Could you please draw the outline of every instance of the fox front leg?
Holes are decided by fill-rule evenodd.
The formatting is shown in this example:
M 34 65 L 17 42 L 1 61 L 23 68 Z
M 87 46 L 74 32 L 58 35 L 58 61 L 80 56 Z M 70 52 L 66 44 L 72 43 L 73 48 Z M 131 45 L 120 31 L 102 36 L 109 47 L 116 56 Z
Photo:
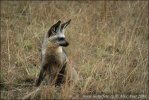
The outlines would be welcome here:
M 49 65 L 46 65 L 42 66 L 42 67 L 40 71 L 39 76 L 36 82 L 36 85 L 34 86 L 38 87 L 41 83 L 45 77 L 46 75 L 46 70 L 48 66 Z
M 66 68 L 66 63 L 65 63 L 59 73 L 57 77 L 56 84 L 58 86 L 59 86 L 64 83 L 64 77 L 66 70 L 65 72 Z

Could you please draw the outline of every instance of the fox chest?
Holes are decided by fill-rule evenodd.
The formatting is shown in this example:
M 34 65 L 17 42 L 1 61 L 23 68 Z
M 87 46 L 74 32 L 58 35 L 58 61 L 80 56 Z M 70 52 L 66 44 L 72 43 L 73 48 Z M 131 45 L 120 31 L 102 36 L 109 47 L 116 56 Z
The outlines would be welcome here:
M 54 52 L 47 50 L 44 52 L 42 52 L 42 59 L 44 63 L 47 63 L 51 66 L 60 66 L 65 64 L 66 62 L 67 57 L 65 53 L 63 51 L 59 52 Z
M 63 54 L 58 54 L 60 55 L 50 55 L 46 56 L 47 62 L 49 66 L 47 70 L 47 72 L 50 76 L 51 77 L 55 77 L 60 70 L 61 70 L 63 66 L 66 62 L 67 57 Z
M 63 54 L 59 54 L 57 55 L 47 55 L 46 57 L 48 65 L 49 64 L 52 66 L 60 66 L 64 65 L 65 61 L 66 63 L 66 59 L 67 57 Z

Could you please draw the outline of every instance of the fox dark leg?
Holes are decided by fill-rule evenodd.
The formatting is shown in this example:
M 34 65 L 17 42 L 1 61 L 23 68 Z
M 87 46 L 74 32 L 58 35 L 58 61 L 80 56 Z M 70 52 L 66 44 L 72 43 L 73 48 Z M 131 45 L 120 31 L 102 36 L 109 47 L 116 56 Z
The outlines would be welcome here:
M 48 66 L 46 65 L 45 65 L 41 68 L 39 76 L 36 82 L 36 86 L 38 87 L 41 83 L 45 77 L 46 75 L 46 70 Z
M 66 65 L 65 63 L 58 75 L 57 78 L 55 85 L 59 86 L 64 83 L 64 77 Z

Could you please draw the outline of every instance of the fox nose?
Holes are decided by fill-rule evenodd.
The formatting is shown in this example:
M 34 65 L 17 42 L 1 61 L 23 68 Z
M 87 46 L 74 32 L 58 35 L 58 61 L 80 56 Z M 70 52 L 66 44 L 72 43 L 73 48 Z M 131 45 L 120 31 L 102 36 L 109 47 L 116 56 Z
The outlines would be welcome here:
M 70 44 L 66 41 L 62 41 L 64 42 L 60 43 L 60 46 L 62 46 L 66 47 Z
M 65 46 L 68 46 L 69 44 L 66 40 Z

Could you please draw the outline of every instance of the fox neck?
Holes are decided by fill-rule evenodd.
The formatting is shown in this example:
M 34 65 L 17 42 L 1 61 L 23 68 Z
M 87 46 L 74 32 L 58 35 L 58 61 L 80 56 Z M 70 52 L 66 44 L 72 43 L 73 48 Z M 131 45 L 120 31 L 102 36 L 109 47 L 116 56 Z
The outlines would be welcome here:
M 58 53 L 62 53 L 62 48 L 63 47 L 59 46 L 56 51 Z
M 50 52 L 54 54 L 59 54 L 63 52 L 62 47 L 61 46 L 55 47 L 51 46 L 53 47 L 48 47 L 46 51 Z

